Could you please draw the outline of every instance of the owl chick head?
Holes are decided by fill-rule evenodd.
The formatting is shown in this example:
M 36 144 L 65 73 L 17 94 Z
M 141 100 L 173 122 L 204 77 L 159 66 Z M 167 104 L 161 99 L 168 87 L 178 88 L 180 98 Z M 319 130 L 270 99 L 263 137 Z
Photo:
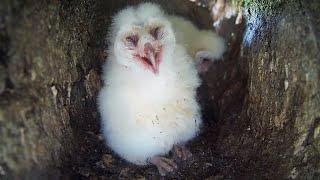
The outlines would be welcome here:
M 134 7 L 129 7 L 119 12 L 113 19 L 113 28 L 111 34 L 113 36 L 111 44 L 113 48 L 113 52 L 116 57 L 117 61 L 121 64 L 131 68 L 137 68 L 152 72 L 154 75 L 158 74 L 160 70 L 159 68 L 161 64 L 171 56 L 175 47 L 175 37 L 170 23 L 166 18 L 161 8 L 157 5 L 149 3 L 145 3 Z

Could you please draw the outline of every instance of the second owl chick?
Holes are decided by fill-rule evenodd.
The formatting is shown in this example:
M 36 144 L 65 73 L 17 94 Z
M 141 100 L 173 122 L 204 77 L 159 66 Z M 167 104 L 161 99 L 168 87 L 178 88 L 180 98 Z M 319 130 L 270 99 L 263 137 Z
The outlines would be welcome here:
M 218 59 L 222 56 L 226 49 L 225 43 L 224 39 L 212 31 L 210 30 L 200 30 L 193 24 L 189 21 L 182 17 L 174 16 L 168 16 L 168 18 L 171 23 L 175 33 L 177 43 L 181 44 L 185 47 L 189 54 L 196 62 L 200 73 L 204 72 L 208 69 L 208 65 L 206 65 L 204 60 L 210 60 L 211 62 Z

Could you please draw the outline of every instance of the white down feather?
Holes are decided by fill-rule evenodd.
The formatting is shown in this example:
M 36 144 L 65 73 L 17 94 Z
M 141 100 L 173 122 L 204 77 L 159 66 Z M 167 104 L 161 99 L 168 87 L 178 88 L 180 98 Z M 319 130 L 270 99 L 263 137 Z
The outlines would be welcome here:
M 159 75 L 153 75 L 150 71 L 146 71 L 134 68 L 128 68 L 118 63 L 127 61 L 124 56 L 118 58 L 115 54 L 113 44 L 116 37 L 110 37 L 111 39 L 108 58 L 103 70 L 104 87 L 101 90 L 98 99 L 98 105 L 101 116 L 101 126 L 104 137 L 108 146 L 121 157 L 130 162 L 141 165 L 146 164 L 148 159 L 158 155 L 163 155 L 169 152 L 174 144 L 182 144 L 196 136 L 199 131 L 202 122 L 199 105 L 196 99 L 196 89 L 200 84 L 200 80 L 195 66 L 195 62 L 186 51 L 185 47 L 180 44 L 179 38 L 177 44 L 173 48 L 173 53 L 164 51 L 163 56 L 163 62 L 159 64 Z M 121 12 L 121 22 L 114 22 L 114 27 L 126 22 L 127 18 L 133 18 L 134 9 L 130 8 Z M 151 9 L 135 16 L 143 16 L 143 13 L 150 13 L 162 11 L 158 6 L 151 4 L 142 4 L 143 9 Z M 115 27 L 112 33 L 116 33 L 117 29 Z

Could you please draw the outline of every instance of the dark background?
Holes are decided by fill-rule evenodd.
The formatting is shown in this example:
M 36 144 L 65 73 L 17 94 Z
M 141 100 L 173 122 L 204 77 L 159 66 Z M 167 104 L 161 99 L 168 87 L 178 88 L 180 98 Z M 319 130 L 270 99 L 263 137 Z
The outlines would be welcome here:
M 203 75 L 203 84 L 199 89 L 199 101 L 202 105 L 205 124 L 199 136 L 187 145 L 193 154 L 192 160 L 178 163 L 180 170 L 167 178 L 214 179 L 284 179 L 289 178 L 308 179 L 318 179 L 320 174 L 320 69 L 319 40 L 320 3 L 316 0 L 302 1 L 297 0 L 285 1 L 234 0 L 229 2 L 242 4 L 244 8 L 244 22 L 240 25 L 234 25 L 234 19 L 222 23 L 219 33 L 225 37 L 228 43 L 228 51 L 220 62 L 215 63 L 207 74 Z M 99 116 L 96 109 L 96 96 L 101 86 L 101 66 L 105 60 L 105 37 L 113 14 L 128 4 L 135 4 L 141 1 L 63 0 L 2 0 L 0 4 L 0 179 L 22 178 L 27 179 L 100 179 L 119 178 L 128 179 L 159 178 L 155 167 L 138 167 L 125 162 L 117 157 L 105 147 L 99 131 Z M 160 0 L 159 3 L 170 13 L 181 15 L 191 20 L 200 28 L 213 29 L 209 10 L 186 0 Z

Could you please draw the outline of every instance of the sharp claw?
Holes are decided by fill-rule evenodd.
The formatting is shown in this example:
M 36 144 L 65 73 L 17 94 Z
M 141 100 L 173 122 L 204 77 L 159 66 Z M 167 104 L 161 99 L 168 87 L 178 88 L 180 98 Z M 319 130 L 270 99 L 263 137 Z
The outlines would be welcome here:
M 182 158 L 182 155 L 179 147 L 178 146 L 174 146 L 173 150 L 175 155 L 180 158 Z
M 162 168 L 158 168 L 159 173 L 161 176 L 165 176 L 167 172 L 163 169 Z
M 177 164 L 172 161 L 173 160 L 167 159 L 166 160 L 166 161 L 169 166 L 167 166 L 173 170 L 178 168 Z
M 184 146 L 175 145 L 173 149 L 173 151 L 174 155 L 183 160 L 185 160 L 189 159 L 192 155 L 192 153 Z
M 149 162 L 157 166 L 159 172 L 161 176 L 165 176 L 168 172 L 173 172 L 176 168 L 177 170 L 177 165 L 171 160 L 163 157 L 157 156 L 152 158 L 151 158 Z

